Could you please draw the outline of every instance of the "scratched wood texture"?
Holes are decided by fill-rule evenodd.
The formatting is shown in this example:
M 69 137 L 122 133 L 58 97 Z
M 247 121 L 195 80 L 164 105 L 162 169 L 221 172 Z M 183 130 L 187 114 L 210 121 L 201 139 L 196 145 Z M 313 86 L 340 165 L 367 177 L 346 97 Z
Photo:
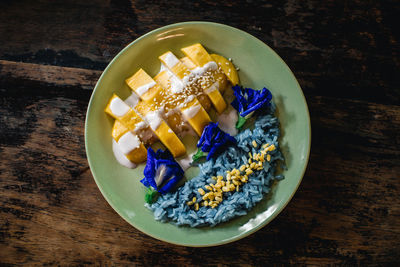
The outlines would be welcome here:
M 400 130 L 399 29 L 396 25 L 400 11 L 400 1 L 292 1 L 198 1 L 191 3 L 184 1 L 131 1 L 97 0 L 93 1 L 61 0 L 47 0 L 35 1 L 0 1 L 0 265 L 130 265 L 276 265 L 400 265 Z M 310 108 L 313 140 L 309 165 L 300 188 L 286 209 L 271 223 L 256 233 L 235 243 L 213 248 L 190 248 L 171 245 L 146 236 L 126 223 L 106 202 L 95 184 L 87 163 L 84 146 L 84 127 L 85 113 L 92 89 L 105 66 L 124 46 L 148 31 L 171 23 L 190 20 L 203 20 L 224 23 L 247 31 L 270 45 L 290 66 L 301 84 Z

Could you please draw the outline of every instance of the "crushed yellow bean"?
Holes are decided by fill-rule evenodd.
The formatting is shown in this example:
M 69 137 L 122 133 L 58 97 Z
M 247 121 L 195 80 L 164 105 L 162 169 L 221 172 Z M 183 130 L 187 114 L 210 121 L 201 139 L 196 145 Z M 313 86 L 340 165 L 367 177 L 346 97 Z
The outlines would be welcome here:
M 255 140 L 254 141 L 253 139 L 252 144 L 256 149 L 258 145 L 257 144 Z

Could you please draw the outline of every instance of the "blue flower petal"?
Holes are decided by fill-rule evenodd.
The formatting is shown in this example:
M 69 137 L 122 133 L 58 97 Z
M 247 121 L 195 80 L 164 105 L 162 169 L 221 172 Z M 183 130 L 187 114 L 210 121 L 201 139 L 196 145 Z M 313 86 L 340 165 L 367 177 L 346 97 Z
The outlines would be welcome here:
M 230 104 L 239 112 L 240 116 L 244 117 L 253 112 L 258 110 L 262 110 L 264 108 L 269 106 L 272 98 L 271 92 L 265 87 L 261 90 L 256 90 L 249 88 L 244 89 L 239 86 L 232 87 L 236 99 Z
M 144 177 L 140 182 L 147 187 L 153 187 L 157 191 L 163 194 L 168 192 L 182 179 L 184 172 L 180 166 L 175 160 L 172 155 L 168 150 L 164 151 L 160 149 L 155 152 L 149 147 L 147 155 L 147 162 L 146 166 L 144 170 Z
M 227 145 L 232 144 L 236 144 L 236 139 L 228 134 L 224 132 L 218 127 L 218 123 L 209 123 L 204 129 L 199 141 L 196 147 L 200 147 L 203 152 L 208 152 L 207 159 L 208 160 L 221 151 L 221 149 Z

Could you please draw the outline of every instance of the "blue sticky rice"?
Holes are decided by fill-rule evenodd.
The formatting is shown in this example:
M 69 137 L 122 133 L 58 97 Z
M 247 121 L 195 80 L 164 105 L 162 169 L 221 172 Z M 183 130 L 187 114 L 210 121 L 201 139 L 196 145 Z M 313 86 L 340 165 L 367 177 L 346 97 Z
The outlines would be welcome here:
M 145 204 L 149 209 L 153 211 L 155 219 L 164 222 L 169 222 L 179 225 L 187 225 L 192 227 L 207 226 L 214 226 L 222 222 L 225 222 L 235 217 L 244 215 L 261 200 L 269 191 L 274 180 L 279 180 L 283 179 L 283 175 L 274 175 L 279 161 L 283 162 L 283 157 L 280 151 L 278 143 L 279 133 L 279 119 L 273 115 L 275 108 L 272 104 L 268 114 L 261 115 L 257 117 L 253 130 L 247 129 L 235 136 L 238 142 L 237 146 L 232 146 L 228 148 L 216 158 L 210 160 L 204 163 L 200 164 L 200 174 L 189 181 L 175 191 L 160 196 L 154 204 Z M 264 162 L 263 169 L 250 175 L 247 183 L 242 184 L 239 191 L 223 192 L 223 201 L 215 208 L 200 206 L 199 211 L 194 211 L 193 206 L 188 206 L 186 203 L 196 197 L 198 203 L 202 202 L 202 197 L 197 190 L 208 184 L 217 182 L 211 177 L 219 175 L 226 176 L 226 172 L 248 163 L 248 152 L 254 153 L 258 153 L 262 144 L 274 144 L 276 148 L 274 151 L 269 151 L 272 160 Z M 252 144 L 253 140 L 257 142 L 257 149 Z

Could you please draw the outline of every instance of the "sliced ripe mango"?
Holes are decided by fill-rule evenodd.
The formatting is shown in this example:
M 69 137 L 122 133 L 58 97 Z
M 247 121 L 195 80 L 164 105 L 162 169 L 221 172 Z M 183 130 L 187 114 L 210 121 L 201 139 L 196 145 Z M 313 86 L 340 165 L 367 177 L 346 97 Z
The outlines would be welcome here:
M 120 137 L 128 131 L 128 130 L 120 121 L 116 120 L 115 120 L 113 125 L 112 132 L 112 136 L 114 140 L 118 141 Z
M 141 69 L 130 78 L 126 80 L 127 84 L 138 94 L 143 101 L 139 101 L 139 102 L 135 107 L 136 110 L 144 116 L 148 115 L 158 109 L 161 104 L 165 96 L 165 91 L 162 86 L 157 83 L 142 69 Z M 161 121 L 154 130 L 152 126 L 153 131 L 164 145 L 168 148 L 174 157 L 178 157 L 186 153 L 186 148 L 180 140 L 176 135 L 174 131 L 169 127 L 165 121 L 160 118 L 152 118 L 161 120 Z M 152 85 L 147 93 L 141 94 L 140 90 L 140 86 L 147 85 Z M 147 97 L 150 93 L 152 97 Z M 151 126 L 152 121 L 148 121 Z
M 136 163 L 140 163 L 144 162 L 147 158 L 147 150 L 145 146 L 141 142 L 140 146 L 131 152 L 129 154 L 125 155 L 131 162 Z
M 181 112 L 189 123 L 200 137 L 204 128 L 211 120 L 207 112 L 200 103 L 196 97 L 193 100 L 187 103 L 181 103 L 185 106 L 181 108 L 180 103 L 177 103 Z M 182 80 L 185 76 L 190 74 L 190 70 L 171 52 L 168 52 L 159 57 L 159 58 L 163 64 L 167 66 L 167 68 L 183 82 Z M 186 96 L 185 93 L 188 95 L 198 95 L 194 92 L 185 88 L 182 93 Z M 165 78 L 161 80 L 165 85 Z M 187 101 L 187 97 L 182 100 Z M 184 75 L 180 74 L 184 73 Z
M 182 50 L 188 58 L 188 59 L 184 58 L 184 63 L 193 67 L 194 66 L 190 63 L 193 62 L 195 66 L 196 65 L 202 67 L 207 63 L 211 61 L 215 61 L 219 66 L 218 61 L 217 61 L 210 55 L 208 53 L 204 47 L 200 44 L 196 44 L 191 46 L 183 48 Z M 220 84 L 219 89 L 222 94 L 224 92 L 226 87 L 227 87 L 227 80 L 226 82 L 227 77 L 222 68 L 222 72 L 218 70 L 213 72 L 213 76 L 214 80 L 219 82 Z M 220 60 L 222 59 L 217 59 Z
M 185 64 L 185 66 L 191 70 L 196 68 L 197 67 L 196 64 L 194 64 L 188 57 L 184 57 L 180 59 L 181 62 Z
M 127 85 L 147 103 L 151 105 L 154 101 L 160 103 L 162 98 L 159 86 L 154 81 L 143 69 L 139 69 L 135 74 L 127 79 L 126 80 Z
M 220 55 L 215 54 L 211 54 L 212 59 L 218 64 L 223 71 L 224 73 L 232 84 L 232 85 L 236 85 L 239 84 L 239 77 L 235 67 L 234 66 L 231 61 Z
M 186 65 L 181 62 L 172 52 L 168 51 L 159 57 L 160 61 L 176 75 L 179 79 L 183 79 L 184 77 L 185 76 L 190 74 L 190 70 L 186 67 Z
M 200 136 L 205 126 L 211 121 L 206 110 L 203 107 L 196 97 L 184 107 L 179 108 L 181 114 L 175 113 L 169 116 L 167 120 L 168 124 L 173 128 L 174 127 L 170 125 L 174 125 L 178 122 L 180 126 L 182 122 L 182 114 L 188 113 L 188 109 L 194 105 L 199 105 L 199 111 L 193 116 L 195 117 L 185 118 L 189 123 L 197 134 L 198 133 Z M 153 78 L 158 82 L 164 87 L 168 88 L 170 86 L 167 72 L 163 71 Z M 178 101 L 170 108 L 175 108 L 183 103 L 183 101 Z M 166 92 L 171 93 L 167 88 Z
M 118 96 L 114 94 L 111 98 L 105 110 L 105 112 L 111 116 L 116 119 L 113 126 L 112 132 L 112 136 L 117 142 L 125 134 L 129 131 L 135 129 L 137 123 L 142 121 L 140 117 L 137 113 L 124 103 Z M 141 163 L 146 159 L 147 155 L 147 151 L 142 142 L 141 142 L 139 147 L 133 150 L 127 155 L 125 155 L 128 159 L 134 163 Z
M 180 102 L 177 103 L 174 99 L 173 93 L 169 89 L 171 85 L 171 82 L 170 77 L 167 71 L 164 70 L 157 74 L 153 79 L 154 79 L 156 83 L 160 85 L 164 92 L 164 93 L 163 97 L 169 101 L 165 101 L 166 106 L 171 109 L 175 108 Z
M 165 145 L 175 158 L 183 155 L 186 153 L 186 149 L 182 142 L 180 140 L 167 124 L 163 121 L 162 121 L 158 128 L 154 130 L 155 134 L 159 137 L 160 141 Z
M 138 113 L 144 117 L 150 112 L 154 111 L 147 103 L 143 101 L 140 101 L 136 104 L 135 109 Z
M 165 103 L 165 107 L 168 109 L 172 109 L 176 107 L 172 102 L 168 101 L 163 101 L 167 96 L 168 98 L 168 91 L 167 93 L 163 87 L 165 83 L 167 86 L 169 82 L 168 78 L 168 74 L 164 71 L 158 74 L 154 77 L 154 81 L 159 85 L 160 94 L 162 97 L 161 101 Z M 174 113 L 176 114 L 173 114 L 167 118 L 167 123 L 171 128 L 174 132 L 179 132 L 181 129 L 182 119 L 179 113 Z M 135 107 L 135 108 L 138 112 L 144 116 L 150 112 L 154 111 L 153 107 L 158 106 L 153 104 L 154 102 L 151 100 L 148 102 L 152 104 L 149 104 L 143 101 L 139 101 Z
M 119 146 L 121 146 L 120 148 L 122 153 L 124 153 L 125 157 L 129 159 L 131 162 L 136 163 L 140 163 L 144 161 L 146 159 L 147 155 L 147 151 L 145 147 L 137 135 L 128 130 L 128 131 L 121 136 L 120 136 L 118 140 L 116 140 Z
M 183 122 L 181 115 L 179 112 L 177 112 L 170 115 L 166 118 L 168 124 L 172 129 L 174 132 L 178 132 L 181 130 L 181 126 Z M 163 72 L 158 73 L 153 79 L 164 88 L 168 88 L 170 85 L 169 76 L 167 72 L 165 71 L 161 71 Z M 177 104 L 172 102 L 166 104 L 166 106 L 169 110 L 174 109 L 175 109 Z M 165 97 L 169 97 L 170 91 L 169 93 L 167 89 L 165 92 L 166 93 Z
M 183 48 L 180 50 L 192 61 L 198 66 L 202 67 L 207 63 L 213 60 L 212 59 L 211 57 L 203 46 L 199 43 Z
M 209 97 L 215 108 L 219 114 L 223 112 L 226 109 L 227 105 L 223 97 L 217 88 L 207 94 Z
M 227 105 L 221 94 L 226 88 L 226 80 L 227 78 L 224 73 L 218 70 L 214 70 L 216 71 L 212 71 L 212 78 L 210 82 L 208 79 L 205 79 L 206 82 L 202 82 L 201 86 L 203 90 L 208 96 L 213 104 L 218 113 L 223 112 L 227 106 Z M 189 60 L 199 67 L 202 67 L 209 62 L 213 61 L 213 59 L 201 44 L 195 44 L 181 49 L 185 55 L 189 58 Z M 217 85 L 215 83 L 211 83 L 212 80 L 218 82 L 216 93 L 214 88 L 210 90 L 211 87 Z M 214 93 L 210 94 L 211 90 Z M 186 58 L 185 61 L 189 61 Z
M 191 102 L 187 103 L 185 107 L 183 107 L 180 109 L 183 115 L 198 135 L 201 136 L 205 126 L 209 124 L 211 120 L 208 114 L 197 99 L 193 99 Z
M 134 130 L 137 123 L 141 122 L 142 120 L 140 116 L 124 102 L 115 94 L 114 93 L 106 107 L 105 112 L 117 120 L 119 120 L 124 126 L 130 130 Z M 127 111 L 124 114 L 123 113 L 122 115 L 123 111 Z

